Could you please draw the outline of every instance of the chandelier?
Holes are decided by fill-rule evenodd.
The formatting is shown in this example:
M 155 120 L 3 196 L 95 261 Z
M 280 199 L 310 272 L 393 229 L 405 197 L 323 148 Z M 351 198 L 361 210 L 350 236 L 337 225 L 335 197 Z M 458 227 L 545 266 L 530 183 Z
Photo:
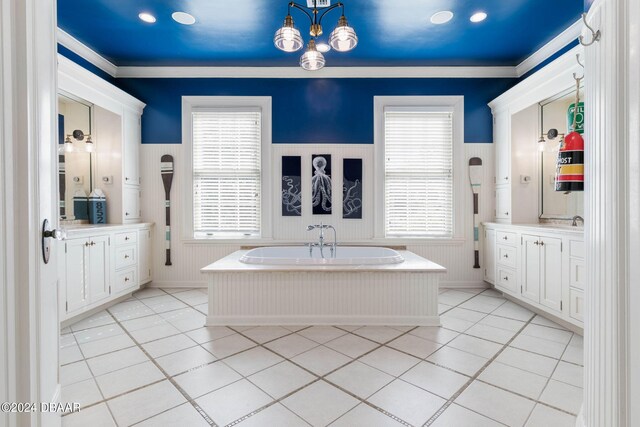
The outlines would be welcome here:
M 274 36 L 274 43 L 277 48 L 285 52 L 295 52 L 301 49 L 304 44 L 300 31 L 295 27 L 291 12 L 292 7 L 301 11 L 310 19 L 310 28 L 309 33 L 311 37 L 307 45 L 307 49 L 300 59 L 300 66 L 304 69 L 310 71 L 318 70 L 324 67 L 325 63 L 323 52 L 333 49 L 339 52 L 348 52 L 357 46 L 358 39 L 354 29 L 350 27 L 344 14 L 344 3 L 338 2 L 319 11 L 318 6 L 318 0 L 308 0 L 313 3 L 313 7 L 301 5 L 294 2 L 288 3 L 288 13 L 284 20 L 283 26 L 277 30 Z M 318 37 L 323 34 L 322 21 L 325 15 L 336 8 L 341 8 L 342 13 L 335 28 L 330 34 L 328 43 L 316 43 Z M 321 0 L 321 3 L 328 3 L 328 0 Z

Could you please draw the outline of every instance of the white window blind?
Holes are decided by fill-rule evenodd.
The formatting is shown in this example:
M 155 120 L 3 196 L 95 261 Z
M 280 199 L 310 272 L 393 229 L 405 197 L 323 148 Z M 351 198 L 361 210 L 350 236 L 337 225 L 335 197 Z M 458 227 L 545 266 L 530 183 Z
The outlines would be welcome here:
M 257 109 L 193 111 L 192 115 L 193 149 L 193 197 L 194 235 L 198 237 L 215 236 L 229 237 L 246 236 L 260 236 L 261 228 L 261 112 Z
M 387 107 L 384 112 L 385 176 L 385 233 L 387 237 L 453 237 L 453 111 L 434 111 L 419 107 L 393 108 Z

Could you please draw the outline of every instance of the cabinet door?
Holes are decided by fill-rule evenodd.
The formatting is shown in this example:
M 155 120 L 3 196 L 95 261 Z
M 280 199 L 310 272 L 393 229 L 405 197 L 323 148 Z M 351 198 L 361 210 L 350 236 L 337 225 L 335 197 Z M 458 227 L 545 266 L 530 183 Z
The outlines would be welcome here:
M 139 265 L 138 272 L 139 281 L 140 285 L 147 283 L 151 280 L 151 230 L 138 230 L 138 246 L 139 250 L 138 259 Z
M 106 298 L 110 295 L 110 266 L 109 262 L 110 258 L 109 236 L 94 236 L 90 238 L 88 271 L 87 273 L 90 299 L 94 303 Z
M 521 287 L 522 296 L 536 303 L 539 303 L 541 262 L 540 259 L 540 238 L 537 236 L 522 234 L 522 251 L 521 268 L 522 272 Z
M 541 304 L 554 310 L 561 311 L 562 289 L 562 240 L 557 238 L 541 237 L 540 252 L 541 264 L 540 301 Z
M 506 110 L 495 114 L 495 129 L 494 133 L 496 160 L 496 185 L 511 183 L 511 154 L 510 145 L 511 141 L 510 134 L 510 117 L 509 112 Z
M 123 120 L 124 130 L 123 153 L 124 156 L 123 161 L 124 165 L 123 170 L 125 184 L 134 185 L 140 185 L 139 166 L 139 146 L 141 141 L 140 126 L 140 116 L 132 112 L 125 112 Z
M 87 265 L 88 262 L 89 246 L 86 246 L 88 239 L 82 238 L 78 239 L 70 239 L 65 241 L 65 265 L 66 279 L 65 283 L 66 291 L 66 312 L 71 313 L 82 308 L 90 303 L 89 298 L 89 293 L 87 276 L 88 272 Z
M 141 216 L 140 201 L 140 191 L 138 187 L 125 187 L 123 190 L 123 211 L 124 209 L 123 216 L 125 222 L 130 221 L 135 221 L 139 220 Z
M 484 259 L 485 267 L 485 281 L 495 285 L 496 258 L 495 254 L 496 248 L 496 231 L 492 229 L 485 229 L 485 255 Z
M 511 186 L 502 186 L 496 188 L 496 219 L 509 220 L 511 219 Z

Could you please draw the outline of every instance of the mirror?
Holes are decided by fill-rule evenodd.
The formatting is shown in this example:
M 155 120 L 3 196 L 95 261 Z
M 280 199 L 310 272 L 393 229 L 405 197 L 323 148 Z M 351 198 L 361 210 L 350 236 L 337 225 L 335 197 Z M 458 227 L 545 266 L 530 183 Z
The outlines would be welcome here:
M 65 93 L 58 93 L 58 120 L 59 132 L 58 136 L 59 186 L 59 205 L 60 219 L 73 220 L 82 220 L 87 219 L 85 213 L 74 213 L 74 196 L 88 196 L 93 189 L 93 141 L 91 137 L 92 127 L 92 104 Z
M 540 217 L 548 219 L 570 219 L 576 215 L 584 216 L 584 191 L 572 191 L 568 192 L 563 188 L 556 188 L 556 178 L 559 150 L 565 135 L 568 134 L 573 121 L 569 111 L 570 107 L 575 103 L 576 90 L 572 89 L 540 103 L 541 117 L 540 139 L 538 145 L 541 152 L 540 189 L 540 204 L 541 208 Z M 580 94 L 582 103 L 583 90 Z M 579 110 L 578 117 L 582 118 Z

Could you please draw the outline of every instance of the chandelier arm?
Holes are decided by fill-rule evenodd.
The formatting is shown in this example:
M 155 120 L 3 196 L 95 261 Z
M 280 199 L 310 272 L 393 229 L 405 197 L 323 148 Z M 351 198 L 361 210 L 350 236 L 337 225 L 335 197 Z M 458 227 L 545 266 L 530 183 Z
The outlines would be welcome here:
M 344 15 L 344 4 L 340 2 L 336 3 L 337 4 L 332 5 L 324 10 L 320 15 L 318 23 L 321 24 L 322 24 L 322 20 L 325 15 L 329 12 L 339 7 L 343 8 L 342 9 L 342 15 Z
M 289 14 L 292 7 L 297 9 L 303 12 L 310 20 L 311 24 L 315 24 L 314 19 L 308 11 L 306 10 L 307 8 L 294 2 L 290 2 L 292 3 L 289 3 Z

